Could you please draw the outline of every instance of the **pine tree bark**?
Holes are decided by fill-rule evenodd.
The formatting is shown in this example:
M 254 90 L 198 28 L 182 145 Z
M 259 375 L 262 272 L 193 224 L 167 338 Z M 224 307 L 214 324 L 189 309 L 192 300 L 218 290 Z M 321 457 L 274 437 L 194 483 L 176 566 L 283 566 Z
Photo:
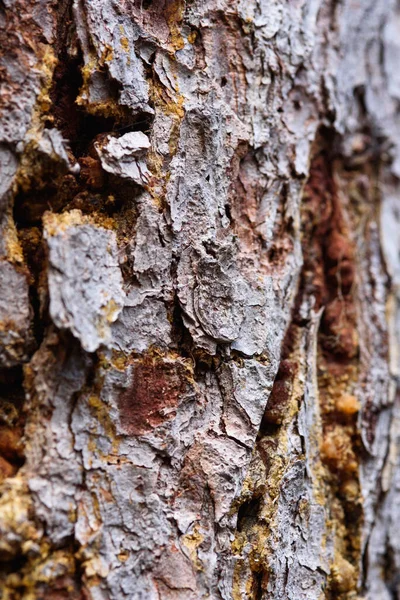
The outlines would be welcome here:
M 400 481 L 399 448 L 400 130 L 400 12 L 395 0 L 244 0 L 59 0 L 3 0 L 0 8 L 2 32 L 0 258 L 0 582 L 4 600 L 122 600 L 241 600 L 400 599 Z

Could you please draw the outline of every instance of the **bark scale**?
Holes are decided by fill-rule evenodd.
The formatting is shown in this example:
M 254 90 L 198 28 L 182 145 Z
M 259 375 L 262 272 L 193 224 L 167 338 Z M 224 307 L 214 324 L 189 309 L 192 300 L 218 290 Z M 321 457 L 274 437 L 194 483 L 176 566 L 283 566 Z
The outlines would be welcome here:
M 3 599 L 188 600 L 207 598 L 240 600 L 389 599 L 400 597 L 400 544 L 396 529 L 400 517 L 399 418 L 399 321 L 400 245 L 399 224 L 400 130 L 399 105 L 400 13 L 395 1 L 277 0 L 73 0 L 4 0 L 0 11 L 2 28 L 0 286 L 0 473 L 0 576 Z

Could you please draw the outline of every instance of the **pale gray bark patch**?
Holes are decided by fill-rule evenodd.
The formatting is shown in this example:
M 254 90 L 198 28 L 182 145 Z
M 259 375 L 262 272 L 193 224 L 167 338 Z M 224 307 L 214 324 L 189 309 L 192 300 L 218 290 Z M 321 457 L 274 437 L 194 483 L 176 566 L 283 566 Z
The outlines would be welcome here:
M 8 205 L 9 198 L 7 194 L 9 193 L 15 175 L 17 170 L 18 164 L 15 154 L 3 143 L 0 147 L 0 167 L 2 176 L 0 186 L 1 211 L 3 212 L 4 208 Z
M 6 143 L 13 145 L 23 141 L 26 132 L 31 122 L 32 114 L 40 89 L 40 83 L 41 73 L 37 66 L 34 54 L 27 47 L 21 46 L 16 54 L 6 52 L 1 61 L 3 67 L 7 74 L 3 86 L 3 97 L 7 99 L 7 108 L 2 115 L 2 126 L 0 134 L 0 141 Z
M 222 366 L 217 375 L 218 380 L 224 400 L 223 417 L 223 426 L 227 435 L 231 438 L 237 440 L 252 449 L 265 408 L 265 396 L 269 394 L 272 384 L 272 379 L 271 375 L 274 371 L 274 366 L 263 365 L 255 360 L 246 360 L 241 367 L 234 362 Z
M 96 149 L 101 161 L 102 166 L 104 170 L 117 176 L 131 180 L 140 185 L 145 184 L 150 175 L 143 156 L 150 146 L 149 138 L 143 132 L 132 132 L 124 135 L 119 138 L 108 138 L 106 143 L 96 144 Z
M 124 308 L 119 316 L 117 321 L 112 325 L 112 346 L 126 352 L 134 351 L 143 352 L 152 346 L 163 347 L 167 348 L 171 342 L 171 325 L 169 321 L 165 303 L 152 297 L 147 297 L 140 291 L 133 290 L 127 298 Z
M 172 254 L 171 241 L 171 236 L 165 216 L 158 211 L 152 198 L 147 194 L 143 194 L 138 199 L 139 214 L 136 225 L 134 238 L 130 242 L 134 271 L 144 295 L 152 297 L 153 296 L 171 300 L 173 296 L 173 285 L 171 271 Z
M 80 390 L 84 383 L 91 363 L 76 343 L 69 356 L 51 356 L 52 343 L 57 343 L 57 338 L 54 333 L 49 336 L 48 340 L 35 355 L 31 364 L 35 375 L 31 392 L 32 412 L 28 420 L 29 424 L 28 431 L 33 433 L 28 437 L 26 463 L 23 468 L 23 475 L 27 482 L 33 498 L 36 515 L 43 524 L 56 545 L 63 545 L 74 533 L 77 491 L 83 480 L 83 475 L 80 456 L 74 451 L 74 438 L 70 426 L 71 415 L 74 404 L 74 394 Z M 52 414 L 49 420 L 45 419 L 46 413 Z
M 98 58 L 108 57 L 107 66 L 110 76 L 120 85 L 119 102 L 128 107 L 134 112 L 144 111 L 150 113 L 154 112 L 148 103 L 148 85 L 146 80 L 143 62 L 137 55 L 135 51 L 135 44 L 138 40 L 141 32 L 138 26 L 124 10 L 120 10 L 118 6 L 111 2 L 104 3 L 100 0 L 92 0 L 88 1 L 74 0 L 74 8 L 77 25 L 77 31 L 83 48 L 85 63 L 89 69 L 93 51 Z M 96 85 L 89 81 L 89 101 L 96 100 Z
M 28 134 L 26 137 L 26 143 L 32 143 L 36 146 L 38 153 L 43 155 L 48 159 L 61 162 L 71 173 L 78 174 L 80 169 L 79 163 L 75 162 L 73 165 L 68 154 L 67 141 L 63 139 L 62 134 L 56 128 L 51 128 L 43 131 L 41 136 L 37 140 L 37 133 Z
M 115 235 L 112 231 L 87 223 L 68 224 L 65 220 L 58 223 L 53 217 L 47 224 L 45 232 L 46 240 L 49 250 L 49 279 L 50 313 L 54 323 L 61 329 L 68 329 L 81 341 L 83 348 L 89 352 L 93 352 L 101 345 L 109 345 L 111 341 L 111 323 L 115 321 L 123 307 L 124 297 L 121 272 L 118 262 Z M 79 217 L 79 212 L 73 216 Z
M 30 329 L 31 325 L 31 309 L 29 301 L 29 288 L 26 274 L 18 270 L 16 266 L 5 260 L 0 260 L 0 365 L 3 367 L 11 367 L 27 360 L 29 354 L 29 350 L 33 343 L 32 333 Z

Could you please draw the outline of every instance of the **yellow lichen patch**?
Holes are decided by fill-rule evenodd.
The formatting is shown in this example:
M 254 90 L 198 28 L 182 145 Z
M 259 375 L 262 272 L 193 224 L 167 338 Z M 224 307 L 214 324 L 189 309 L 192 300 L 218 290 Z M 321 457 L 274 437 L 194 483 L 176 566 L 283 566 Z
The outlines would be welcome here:
M 183 97 L 180 96 L 179 98 L 177 110 L 179 119 L 175 120 L 174 125 L 171 130 L 169 142 L 169 149 L 172 156 L 176 153 L 178 147 L 179 139 L 179 134 L 180 130 L 179 126 L 184 114 L 184 104 Z
M 115 221 L 110 217 L 105 216 L 99 213 L 93 213 L 90 215 L 84 215 L 80 209 L 73 209 L 59 214 L 48 211 L 45 212 L 42 218 L 44 226 L 48 235 L 52 236 L 61 234 L 71 227 L 79 225 L 90 224 L 113 230 L 115 227 Z M 105 309 L 112 312 L 113 306 L 111 306 Z
M 39 93 L 36 107 L 33 112 L 31 123 L 31 128 L 28 133 L 38 129 L 46 114 L 50 110 L 51 106 L 50 91 L 52 83 L 54 70 L 57 65 L 58 61 L 51 46 L 46 44 L 42 46 L 43 50 L 36 66 L 42 73 L 42 87 Z
M 179 94 L 172 100 L 167 97 L 165 93 L 162 95 L 163 105 L 163 110 L 166 115 L 172 116 L 176 116 L 180 121 L 184 117 L 185 111 L 184 109 L 185 99 L 182 95 Z
M 152 172 L 154 174 L 161 175 L 163 163 L 164 161 L 163 156 L 157 152 L 150 149 L 148 153 L 146 159 L 147 165 Z M 150 184 L 151 186 L 151 181 Z
M 167 87 L 162 83 L 156 75 L 151 81 L 150 79 L 150 96 L 155 106 L 162 110 L 165 115 L 175 117 L 182 119 L 184 115 L 184 98 L 180 93 L 176 64 L 172 59 L 169 62 L 170 71 L 169 76 L 169 86 Z
M 204 536 L 200 532 L 197 523 L 194 527 L 192 533 L 181 536 L 181 541 L 182 545 L 186 547 L 189 552 L 189 556 L 192 563 L 196 570 L 201 571 L 205 569 L 202 562 L 198 556 L 198 549 L 204 540 Z
M 0 540 L 0 556 L 9 559 L 21 554 L 23 549 L 23 544 L 27 541 L 38 543 L 41 539 L 42 533 L 30 519 L 30 515 L 32 510 L 32 501 L 29 490 L 26 483 L 18 476 L 5 481 L 0 500 L 0 523 L 3 534 Z
M 88 397 L 87 402 L 93 413 L 96 418 L 96 420 L 102 427 L 105 433 L 110 439 L 115 441 L 116 429 L 110 414 L 109 406 L 102 401 L 97 395 L 93 394 Z
M 128 39 L 124 36 L 120 38 L 120 42 L 121 46 L 125 52 L 129 52 L 129 46 Z
M 119 454 L 115 453 L 110 453 L 106 455 L 107 464 L 112 465 L 119 467 L 126 464 L 130 465 L 132 464 L 132 460 L 128 457 L 124 456 L 120 456 Z
M 122 47 L 124 52 L 129 52 L 129 42 L 126 36 L 125 35 L 125 31 L 123 25 L 120 25 L 119 28 L 121 34 L 120 41 L 121 47 Z
M 350 557 L 357 565 L 360 542 L 360 518 L 346 517 L 347 512 L 350 515 L 359 514 L 358 507 L 360 500 L 360 487 L 358 471 L 358 464 L 357 441 L 359 437 L 357 429 L 357 416 L 360 406 L 356 396 L 348 391 L 353 387 L 358 375 L 357 365 L 353 365 L 353 358 L 348 365 L 344 365 L 340 362 L 326 362 L 321 352 L 319 356 L 320 365 L 319 390 L 324 433 L 321 445 L 321 457 L 326 468 L 325 479 L 330 487 L 332 496 L 329 501 L 343 508 L 335 511 L 332 526 L 336 533 L 336 545 L 340 546 L 344 539 L 350 539 L 351 543 L 344 551 L 346 558 Z
M 6 247 L 7 253 L 7 259 L 12 262 L 19 264 L 22 264 L 24 261 L 22 249 L 19 241 L 17 232 L 14 221 L 10 213 L 7 217 L 7 225 L 3 234 L 4 238 L 4 242 Z
M 185 4 L 184 0 L 172 0 L 166 4 L 164 12 L 170 32 L 169 42 L 174 52 L 182 49 L 184 46 L 184 40 L 182 36 L 180 28 L 182 21 L 184 12 Z
M 83 568 L 85 572 L 86 577 L 92 580 L 90 584 L 95 585 L 101 581 L 101 578 L 105 578 L 109 573 L 109 569 L 102 559 L 99 557 L 94 556 L 83 563 Z
M 112 217 L 110 217 L 100 212 L 96 211 L 90 214 L 90 216 L 92 220 L 92 223 L 96 225 L 97 226 L 114 231 L 115 231 L 116 227 L 116 220 Z
M 128 116 L 128 112 L 124 106 L 118 104 L 117 101 L 111 98 L 103 101 L 93 102 L 89 102 L 88 97 L 82 92 L 75 101 L 77 105 L 84 106 L 86 112 L 91 115 L 109 118 L 114 118 L 117 123 L 120 122 L 126 121 Z
M 194 44 L 197 38 L 197 32 L 194 30 L 192 30 L 187 37 L 187 39 L 190 44 Z
M 61 577 L 65 577 L 67 575 L 73 575 L 75 572 L 75 561 L 72 555 L 61 550 L 50 553 L 52 554 L 46 560 L 42 560 L 27 574 L 22 579 L 22 585 L 28 590 L 36 587 L 38 583 L 48 584 Z M 71 583 L 70 592 L 73 589 Z M 36 594 L 31 598 L 37 598 Z
M 247 542 L 248 542 L 247 537 L 245 532 L 237 532 L 233 541 L 232 540 L 231 549 L 233 554 L 236 555 L 240 555 L 242 552 Z
M 166 187 L 169 179 L 169 171 L 164 169 L 165 158 L 161 154 L 151 148 L 147 156 L 147 165 L 152 174 L 145 188 L 151 195 L 155 203 L 159 208 L 163 208 L 163 204 L 166 191 Z M 169 147 L 169 158 L 172 158 L 177 151 L 179 138 L 180 124 L 184 115 L 184 98 L 179 96 L 172 100 L 165 91 L 160 92 L 159 90 L 155 92 L 156 86 L 152 89 L 157 97 L 158 107 L 164 114 L 173 118 L 174 122 L 170 132 Z
M 68 518 L 71 523 L 75 523 L 77 520 L 77 513 L 75 505 L 71 502 L 70 504 L 69 502 Z
M 124 371 L 129 363 L 129 357 L 124 353 L 113 350 L 111 361 L 111 365 L 115 368 L 120 371 Z M 102 362 L 102 368 L 110 368 L 110 364 L 104 356 L 104 360 Z
M 102 307 L 102 312 L 106 319 L 108 323 L 113 323 L 116 319 L 120 311 L 120 306 L 116 303 L 114 299 L 110 299 L 104 307 Z
M 101 60 L 101 62 L 109 62 L 113 60 L 114 52 L 113 53 L 113 48 L 107 45 L 105 50 L 102 55 Z
M 25 143 L 24 152 L 20 158 L 20 162 L 17 174 L 13 186 L 14 196 L 20 191 L 24 193 L 29 192 L 33 185 L 39 186 L 43 187 L 42 167 L 41 169 L 42 164 L 37 152 L 37 148 L 40 137 L 40 134 L 37 127 L 37 131 L 33 134 L 31 130 L 25 138 L 30 140 Z
M 60 214 L 56 214 L 48 211 L 43 214 L 43 224 L 46 230 L 47 234 L 51 236 L 59 234 L 65 231 L 70 227 L 92 222 L 90 218 L 82 213 L 79 209 L 75 209 Z
M 96 440 L 94 437 L 90 437 L 89 441 L 88 442 L 87 448 L 89 452 L 90 453 L 92 454 L 96 452 L 97 448 Z
M 184 97 L 179 94 L 176 90 L 167 89 L 157 80 L 152 83 L 150 91 L 151 97 L 157 109 L 161 111 L 165 116 L 172 118 L 173 123 L 170 130 L 169 149 L 170 158 L 172 158 L 177 151 L 179 138 L 180 125 L 185 113 L 184 106 Z M 150 149 L 147 156 L 147 165 L 152 174 L 146 188 L 160 207 L 162 207 L 162 199 L 165 195 L 165 191 L 169 176 L 169 172 L 163 169 L 165 158 L 155 150 Z M 177 83 L 175 88 L 178 89 Z

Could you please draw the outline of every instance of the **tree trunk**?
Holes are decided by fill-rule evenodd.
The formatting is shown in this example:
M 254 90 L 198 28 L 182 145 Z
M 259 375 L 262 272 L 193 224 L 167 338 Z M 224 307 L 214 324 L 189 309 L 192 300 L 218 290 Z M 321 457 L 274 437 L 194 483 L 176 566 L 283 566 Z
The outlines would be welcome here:
M 195 600 L 204 598 L 241 600 L 400 599 L 400 397 L 396 390 L 399 375 L 400 299 L 400 10 L 393 0 L 186 0 L 2 0 L 1 106 L 0 413 L 0 577 L 3 600 Z

